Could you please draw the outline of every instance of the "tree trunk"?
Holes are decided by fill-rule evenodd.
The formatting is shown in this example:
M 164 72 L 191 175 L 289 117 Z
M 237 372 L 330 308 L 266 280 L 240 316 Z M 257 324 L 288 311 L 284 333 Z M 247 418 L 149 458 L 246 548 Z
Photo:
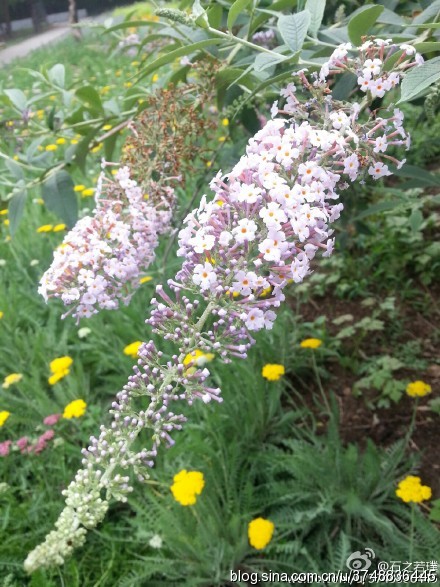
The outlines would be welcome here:
M 41 29 L 41 25 L 46 22 L 46 14 L 44 5 L 42 0 L 30 0 L 31 15 L 34 31 L 38 33 Z
M 1 0 L 1 10 L 4 21 L 4 29 L 6 38 L 9 38 L 11 35 L 11 25 L 9 9 L 9 0 Z
M 78 28 L 72 26 L 76 24 L 77 24 L 79 20 L 78 17 L 78 12 L 76 2 L 76 0 L 69 0 L 68 7 L 69 5 L 69 22 L 72 27 L 72 33 L 76 40 L 80 40 L 81 38 L 81 30 Z

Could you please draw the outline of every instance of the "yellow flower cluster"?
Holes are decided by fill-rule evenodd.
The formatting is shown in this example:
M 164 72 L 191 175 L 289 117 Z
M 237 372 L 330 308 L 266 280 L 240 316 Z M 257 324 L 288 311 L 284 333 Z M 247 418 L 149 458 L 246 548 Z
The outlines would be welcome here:
M 54 231 L 52 232 L 58 232 L 66 229 L 66 224 L 58 224 L 54 225 L 50 224 L 40 226 L 37 230 L 37 233 L 42 233 Z
M 73 359 L 68 356 L 64 356 L 54 359 L 50 364 L 51 375 L 48 379 L 49 385 L 54 385 L 63 378 L 68 375 L 70 371 L 70 367 L 73 363 Z
M 125 355 L 127 355 L 133 358 L 137 358 L 139 349 L 142 344 L 142 342 L 140 341 L 136 341 L 126 346 L 123 351 Z
M 323 341 L 317 338 L 309 338 L 304 340 L 300 343 L 301 348 L 306 348 L 315 349 L 321 346 Z
M 9 417 L 10 416 L 10 412 L 6 411 L 0 411 L 0 426 L 1 428 Z
M 205 484 L 203 473 L 196 471 L 188 471 L 184 469 L 174 476 L 173 480 L 174 482 L 170 489 L 176 501 L 178 501 L 182 506 L 194 505 L 196 502 L 196 496 L 201 494 L 202 491 Z
M 260 550 L 265 548 L 268 545 L 272 538 L 274 530 L 274 524 L 269 520 L 260 517 L 251 521 L 248 526 L 248 536 L 250 545 L 256 549 Z
M 20 381 L 23 377 L 23 375 L 18 373 L 13 373 L 11 374 L 6 376 L 2 385 L 2 388 L 7 389 L 11 386 L 10 385 L 14 384 Z
M 280 364 L 265 364 L 262 369 L 262 376 L 266 379 L 270 381 L 278 381 L 285 373 L 285 367 Z
M 80 399 L 70 402 L 67 406 L 66 404 L 62 417 L 66 419 L 78 418 L 84 415 L 86 411 L 87 405 L 85 401 Z
M 142 284 L 150 282 L 153 278 L 150 276 L 144 276 L 139 279 L 139 284 Z
M 418 503 L 431 498 L 432 494 L 431 488 L 428 486 L 421 485 L 421 478 L 414 476 L 408 476 L 400 482 L 396 491 L 397 496 L 407 503 L 411 502 Z
M 408 384 L 406 388 L 406 393 L 411 397 L 422 397 L 430 393 L 431 393 L 432 389 L 430 385 L 420 380 L 418 380 Z

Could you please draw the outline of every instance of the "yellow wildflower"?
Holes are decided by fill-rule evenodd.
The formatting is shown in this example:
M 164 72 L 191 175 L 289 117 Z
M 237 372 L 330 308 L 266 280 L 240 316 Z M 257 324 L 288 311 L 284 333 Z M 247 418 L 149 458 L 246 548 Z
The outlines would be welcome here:
M 317 338 L 310 338 L 302 341 L 300 344 L 301 347 L 304 348 L 316 349 L 322 345 L 322 340 L 321 340 Z
M 41 198 L 37 198 L 33 200 L 33 203 L 40 204 L 38 205 L 42 205 L 44 204 L 44 200 Z
M 407 476 L 406 478 L 399 482 L 398 487 L 396 490 L 396 495 L 407 503 L 411 502 L 418 503 L 431 498 L 432 494 L 432 489 L 428 486 L 421 485 L 421 478 L 414 476 Z
M 9 417 L 10 416 L 10 412 L 6 411 L 0 411 L 0 426 L 1 428 Z
M 82 197 L 89 197 L 94 195 L 94 188 L 87 188 L 82 191 Z
M 129 88 L 133 85 L 132 82 L 128 81 L 126 82 L 124 82 L 124 87 Z
M 150 276 L 145 276 L 139 279 L 139 284 L 142 284 L 150 282 L 153 278 Z
M 218 139 L 219 142 L 225 142 L 227 138 L 226 136 L 220 136 Z
M 70 142 L 72 145 L 78 144 L 78 140 L 76 139 L 71 139 Z
M 91 149 L 91 153 L 95 153 L 99 151 L 102 147 L 103 145 L 104 144 L 100 143 Z
M 61 137 L 57 139 L 56 142 L 57 145 L 64 145 L 66 143 L 66 139 L 62 137 Z
M 80 184 L 76 185 L 73 188 L 75 192 L 81 192 L 86 189 L 85 186 L 86 185 Z
M 58 224 L 54 226 L 53 231 L 54 232 L 62 231 L 66 229 L 66 224 Z
M 58 149 L 56 148 L 58 148 L 56 144 L 50 144 L 45 147 L 46 152 L 47 151 L 54 151 Z
M 7 215 L 8 213 L 8 209 L 4 209 L 0 211 L 0 215 Z
M 2 311 L 0 311 L 0 319 L 2 319 L 4 315 L 4 312 Z
M 212 162 L 211 161 L 207 161 L 206 163 L 206 167 L 209 168 L 212 166 Z
M 113 169 L 112 168 L 111 173 L 112 175 L 116 175 L 118 171 L 119 170 Z
M 432 389 L 430 385 L 420 380 L 418 380 L 408 384 L 406 388 L 406 393 L 411 397 L 422 397 L 432 392 Z
M 159 80 L 159 76 L 158 74 L 154 74 L 152 78 L 152 82 L 155 83 Z
M 266 379 L 270 381 L 278 381 L 285 373 L 285 367 L 280 364 L 265 364 L 262 369 L 262 376 Z
M 56 373 L 54 372 L 64 371 L 70 368 L 73 363 L 73 359 L 69 356 L 63 356 L 55 359 L 51 361 L 50 366 L 50 368 L 51 372 Z
M 183 470 L 174 476 L 173 480 L 174 482 L 170 489 L 176 501 L 178 501 L 182 506 L 194 505 L 196 502 L 196 496 L 201 494 L 202 491 L 205 484 L 203 473 L 196 471 L 189 471 Z
M 222 121 L 222 125 L 225 126 L 229 126 L 229 119 L 227 118 L 223 118 Z
M 9 226 L 10 222 L 9 219 L 5 219 L 3 222 L 3 223 L 5 226 Z
M 17 383 L 23 378 L 23 375 L 18 373 L 13 373 L 11 374 L 6 376 L 2 385 L 2 388 L 6 389 L 10 387 L 10 385 Z
M 81 399 L 79 399 L 71 402 L 65 406 L 64 411 L 62 417 L 66 419 L 78 418 L 84 415 L 86 411 L 87 405 L 85 401 Z
M 198 349 L 196 349 L 190 353 L 186 355 L 183 361 L 183 365 L 186 366 L 192 363 L 199 367 L 203 367 L 207 363 L 212 361 L 215 357 L 215 355 L 211 353 L 206 353 Z
M 68 356 L 64 356 L 54 359 L 50 364 L 51 375 L 48 379 L 49 385 L 55 385 L 59 381 L 70 373 L 70 367 L 73 363 L 73 359 Z
M 248 526 L 248 536 L 250 545 L 256 549 L 260 550 L 265 548 L 270 542 L 272 538 L 274 530 L 274 524 L 269 520 L 260 517 L 251 521 Z
M 133 358 L 137 358 L 139 349 L 142 344 L 142 342 L 140 341 L 136 341 L 126 346 L 123 351 L 126 355 L 130 356 Z
M 37 233 L 49 232 L 53 229 L 53 225 L 51 224 L 46 224 L 48 225 L 44 225 L 40 226 L 37 230 Z
M 103 126 L 102 129 L 103 130 L 108 131 L 106 130 L 110 130 L 112 129 L 112 125 L 108 124 L 107 124 Z

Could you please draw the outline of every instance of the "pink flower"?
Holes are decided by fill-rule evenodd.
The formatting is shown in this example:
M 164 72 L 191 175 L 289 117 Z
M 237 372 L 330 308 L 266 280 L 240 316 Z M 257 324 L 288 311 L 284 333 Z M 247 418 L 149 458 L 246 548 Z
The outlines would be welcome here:
M 44 424 L 48 426 L 52 426 L 56 424 L 59 420 L 61 418 L 61 414 L 52 414 L 44 418 L 43 423 Z
M 37 442 L 45 442 L 50 440 L 53 439 L 53 438 L 55 434 L 53 430 L 47 430 L 40 436 Z
M 0 456 L 4 457 L 9 455 L 10 449 L 12 442 L 13 441 L 7 440 L 1 443 L 0 444 Z
M 28 444 L 28 439 L 27 437 L 23 437 L 16 441 L 16 444 L 19 449 L 21 453 L 26 452 L 26 450 L 25 450 Z

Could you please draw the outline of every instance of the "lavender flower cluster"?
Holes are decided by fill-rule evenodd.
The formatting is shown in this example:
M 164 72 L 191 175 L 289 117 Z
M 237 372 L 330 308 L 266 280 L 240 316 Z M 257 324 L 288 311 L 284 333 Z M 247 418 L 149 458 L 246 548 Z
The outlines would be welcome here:
M 167 361 L 152 341 L 141 345 L 138 365 L 110 409 L 113 419 L 109 427 L 101 426 L 99 438 L 92 437 L 89 448 L 83 450 L 83 467 L 65 492 L 66 507 L 46 541 L 29 554 L 24 566 L 30 573 L 41 566 L 60 564 L 71 550 L 85 541 L 85 528 L 92 528 L 101 521 L 111 499 L 125 500 L 131 489 L 128 476 L 120 472 L 132 468 L 140 480 L 146 479 L 161 444 L 173 445 L 171 433 L 181 428 L 186 418 L 171 409 L 177 401 L 221 401 L 220 390 L 208 384 L 209 370 L 190 359 L 199 350 L 219 355 L 226 362 L 235 357 L 243 358 L 254 341 L 251 334 L 263 328 L 271 328 L 276 317 L 275 311 L 285 299 L 284 289 L 290 281 L 301 282 L 311 271 L 311 263 L 318 251 L 330 256 L 334 245 L 330 224 L 339 217 L 344 205 L 337 203 L 339 190 L 368 174 L 375 179 L 391 173 L 383 159 L 399 165 L 404 163 L 385 153 L 389 145 L 409 147 L 409 138 L 402 125 L 403 114 L 392 107 L 383 118 L 362 109 L 368 105 L 342 103 L 333 99 L 326 78 L 331 69 L 361 72 L 367 67 L 365 53 L 373 60 L 383 49 L 387 42 L 376 40 L 374 44 L 361 49 L 355 58 L 349 57 L 347 44 L 337 50 L 311 84 L 302 71 L 297 74 L 302 89 L 311 96 L 306 102 L 300 101 L 296 87 L 292 82 L 282 91 L 283 105 L 275 104 L 272 109 L 273 118 L 248 142 L 246 153 L 228 175 L 219 174 L 210 182 L 215 197 L 210 201 L 204 196 L 198 209 L 188 215 L 179 236 L 179 255 L 184 257 L 182 268 L 168 283 L 170 295 L 159 285 L 148 323 L 163 339 L 176 343 L 176 353 Z M 149 430 L 152 449 L 133 449 L 133 443 L 144 429 Z M 397 65 L 399 73 L 409 66 L 407 54 Z
M 171 204 L 174 200 L 174 190 L 168 187 L 160 189 L 168 191 L 162 198 L 155 197 L 151 202 L 134 180 L 130 179 L 130 169 L 126 166 L 118 170 L 113 181 L 101 173 L 95 198 L 96 206 L 93 216 L 83 217 L 68 234 L 55 252 L 53 263 L 42 277 L 38 291 L 46 300 L 50 297 L 60 298 L 69 309 L 63 317 L 71 313 L 78 321 L 82 317 L 89 317 L 102 309 L 117 309 L 120 301 L 127 304 L 131 298 L 133 289 L 137 287 L 140 275 L 145 271 L 154 258 L 159 235 L 167 231 L 171 218 Z

